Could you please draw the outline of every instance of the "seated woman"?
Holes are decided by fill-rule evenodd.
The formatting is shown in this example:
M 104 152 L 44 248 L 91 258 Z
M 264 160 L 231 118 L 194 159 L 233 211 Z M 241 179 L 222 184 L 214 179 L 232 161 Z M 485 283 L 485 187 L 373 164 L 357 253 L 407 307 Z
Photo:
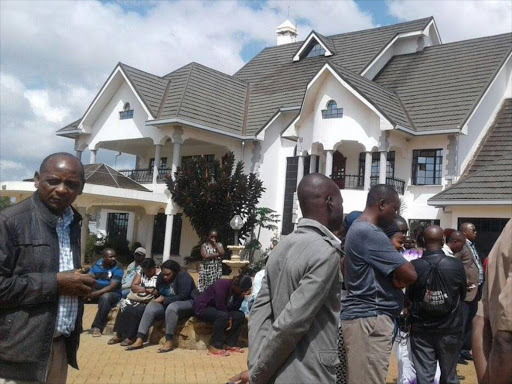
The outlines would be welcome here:
M 137 339 L 130 349 L 138 349 L 143 347 L 143 343 L 147 338 L 149 328 L 153 325 L 155 321 L 165 318 L 165 343 L 163 347 L 158 349 L 158 353 L 162 353 L 169 352 L 172 348 L 172 343 L 173 337 L 179 318 L 188 317 L 193 316 L 193 311 L 192 306 L 197 294 L 195 283 L 193 279 L 186 271 L 182 271 L 179 264 L 173 260 L 166 260 L 161 267 L 161 272 L 157 280 L 157 289 L 159 296 L 150 302 L 146 307 L 138 328 Z
M 154 260 L 147 258 L 141 262 L 141 273 L 135 276 L 131 286 L 131 291 L 127 298 L 122 301 L 120 308 L 114 327 L 115 336 L 108 341 L 108 344 L 112 344 L 121 343 L 121 346 L 129 346 L 135 341 L 138 327 L 147 304 L 151 299 L 157 295 L 156 285 L 157 281 L 156 265 Z
M 229 356 L 229 352 L 243 352 L 236 346 L 245 317 L 244 313 L 239 310 L 245 295 L 250 291 L 252 284 L 252 279 L 248 276 L 243 276 L 239 275 L 231 280 L 226 279 L 218 280 L 205 290 L 195 301 L 193 307 L 195 315 L 201 320 L 213 324 L 213 330 L 208 349 L 211 354 L 221 356 Z

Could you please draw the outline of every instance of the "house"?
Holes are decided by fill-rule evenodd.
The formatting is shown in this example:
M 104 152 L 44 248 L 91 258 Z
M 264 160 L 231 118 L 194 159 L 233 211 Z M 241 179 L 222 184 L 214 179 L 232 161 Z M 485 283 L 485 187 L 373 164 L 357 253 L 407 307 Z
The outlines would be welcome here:
M 232 76 L 194 62 L 164 75 L 151 74 L 121 63 L 116 66 L 81 118 L 57 131 L 57 135 L 74 139 L 77 157 L 86 148 L 90 150 L 89 164 L 96 164 L 96 152 L 106 149 L 136 155 L 135 169 L 118 171 L 136 184 L 121 186 L 90 184 L 77 201 L 77 207 L 95 219 L 97 230 L 120 233 L 130 241 L 140 241 L 154 255 L 176 253 L 186 257 L 198 239 L 188 220 L 173 202 L 164 183 L 164 176 L 171 175 L 187 157 L 201 155 L 212 161 L 229 151 L 245 163 L 245 171 L 258 173 L 267 189 L 259 205 L 275 209 L 281 216 L 279 231 L 284 236 L 292 231 L 300 215 L 295 188 L 304 175 L 311 172 L 321 172 L 334 179 L 343 197 L 345 213 L 364 208 L 368 188 L 377 183 L 391 184 L 401 196 L 401 212 L 413 228 L 433 222 L 451 228 L 470 218 L 480 231 L 478 247 L 486 250 L 495 235 L 512 215 L 512 170 L 510 154 L 512 147 L 512 33 L 443 44 L 434 19 L 430 17 L 394 25 L 328 36 L 312 30 L 304 41 L 297 41 L 298 31 L 288 20 L 277 28 L 277 46 L 267 47 Z M 0 194 L 24 198 L 31 192 L 30 183 L 3 182 Z M 103 166 L 99 172 L 111 174 L 116 171 Z M 265 233 L 263 245 L 270 239 L 271 233 Z

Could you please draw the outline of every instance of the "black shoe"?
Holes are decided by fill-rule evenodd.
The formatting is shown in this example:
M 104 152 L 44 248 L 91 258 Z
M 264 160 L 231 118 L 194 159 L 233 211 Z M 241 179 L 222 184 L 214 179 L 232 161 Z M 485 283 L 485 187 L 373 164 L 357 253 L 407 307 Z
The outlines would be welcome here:
M 460 355 L 464 360 L 468 360 L 472 361 L 473 359 L 472 354 L 468 351 L 462 351 L 460 354 Z
M 458 379 L 461 380 L 465 380 L 465 376 L 461 375 L 457 375 Z
M 458 364 L 467 365 L 468 365 L 468 362 L 461 357 L 459 357 L 458 362 Z

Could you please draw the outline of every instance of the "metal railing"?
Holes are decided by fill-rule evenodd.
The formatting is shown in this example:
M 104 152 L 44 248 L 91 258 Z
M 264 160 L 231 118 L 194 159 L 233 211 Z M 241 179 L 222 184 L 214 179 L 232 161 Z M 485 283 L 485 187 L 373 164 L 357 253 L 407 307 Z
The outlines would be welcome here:
M 386 184 L 392 186 L 399 195 L 403 195 L 405 191 L 405 186 L 406 182 L 404 180 L 392 177 L 386 177 Z M 379 176 L 372 176 L 371 179 L 370 186 L 373 186 L 379 184 Z
M 351 189 L 362 190 L 364 186 L 364 180 L 363 176 L 355 175 L 332 174 L 331 177 L 333 179 L 340 189 Z
M 153 177 L 153 169 L 135 169 L 131 170 L 120 170 L 119 172 L 125 176 L 128 177 L 137 182 L 144 184 L 152 183 Z M 170 175 L 172 168 L 159 168 L 158 173 L 157 179 L 157 183 L 165 183 L 166 179 L 166 176 Z

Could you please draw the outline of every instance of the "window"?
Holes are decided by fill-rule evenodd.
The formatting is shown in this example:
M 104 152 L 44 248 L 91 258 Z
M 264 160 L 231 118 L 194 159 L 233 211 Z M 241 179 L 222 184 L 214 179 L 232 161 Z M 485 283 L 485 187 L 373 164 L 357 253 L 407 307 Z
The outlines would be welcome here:
M 215 159 L 215 156 L 212 154 L 207 154 L 209 155 L 203 155 L 183 156 L 182 159 L 182 164 L 183 164 L 190 160 L 194 158 L 204 157 L 210 169 L 213 168 L 213 164 Z
M 372 186 L 378 184 L 379 177 L 380 171 L 380 152 L 372 152 L 371 183 Z M 389 178 L 394 178 L 395 160 L 395 151 L 387 152 L 386 177 Z M 362 179 L 364 179 L 365 167 L 365 152 L 361 152 L 359 158 L 359 176 L 362 176 Z
M 413 150 L 412 185 L 441 185 L 442 171 L 442 161 L 443 153 L 442 149 L 431 149 L 427 150 Z
M 126 241 L 127 235 L 129 213 L 108 213 L 107 220 L 107 236 L 112 240 L 117 240 L 122 242 Z
M 477 236 L 475 242 L 475 246 L 481 259 L 482 259 L 489 254 L 494 244 L 497 240 L 509 219 L 507 218 L 482 218 L 460 217 L 458 219 L 457 228 L 459 228 L 462 223 L 469 222 L 474 224 L 477 232 Z
M 127 102 L 124 104 L 123 111 L 118 112 L 120 113 L 120 118 L 121 120 L 126 119 L 132 119 L 133 117 L 133 109 L 130 109 L 130 104 Z
M 167 158 L 165 157 L 161 157 L 160 160 L 159 168 L 167 168 Z M 154 166 L 155 159 L 153 158 L 151 158 L 149 164 L 149 169 L 152 170 Z
M 326 109 L 322 111 L 322 118 L 324 119 L 339 118 L 343 117 L 343 108 L 337 108 L 337 104 L 334 100 L 330 100 L 327 104 Z
M 310 49 L 307 52 L 306 57 L 311 58 L 325 55 L 325 51 L 319 43 L 315 43 L 317 44 L 312 45 Z
M 421 227 L 426 228 L 427 226 L 434 225 L 440 225 L 440 220 L 436 219 L 410 219 L 409 222 L 409 234 L 414 237 L 416 236 L 416 231 Z

